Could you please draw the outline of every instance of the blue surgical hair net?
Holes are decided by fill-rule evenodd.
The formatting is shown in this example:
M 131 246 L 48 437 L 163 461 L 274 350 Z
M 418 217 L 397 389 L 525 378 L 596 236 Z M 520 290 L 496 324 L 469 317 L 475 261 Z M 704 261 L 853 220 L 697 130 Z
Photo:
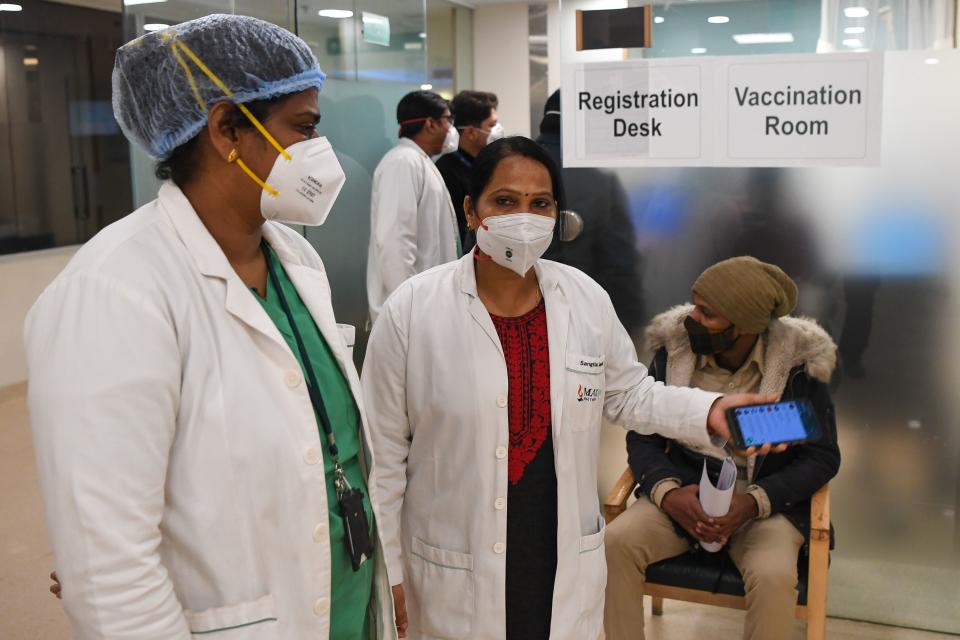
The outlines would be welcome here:
M 174 27 L 142 36 L 118 49 L 112 77 L 114 115 L 126 137 L 141 147 L 156 160 L 165 160 L 179 146 L 195 137 L 207 123 L 207 110 L 220 101 L 240 103 L 273 98 L 313 88 L 321 89 L 325 77 L 314 55 L 303 40 L 279 26 L 247 16 L 216 14 L 179 24 Z M 190 70 L 189 76 L 175 53 L 173 43 L 181 40 L 234 94 L 229 98 L 181 49 L 177 51 Z M 206 104 L 206 110 L 199 104 L 197 95 Z

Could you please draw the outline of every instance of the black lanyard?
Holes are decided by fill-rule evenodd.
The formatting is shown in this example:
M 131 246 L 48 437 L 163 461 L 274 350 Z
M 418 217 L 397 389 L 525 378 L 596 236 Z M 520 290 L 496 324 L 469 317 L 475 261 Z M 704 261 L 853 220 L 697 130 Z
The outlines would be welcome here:
M 278 277 L 271 262 L 267 243 L 263 241 L 261 246 L 266 262 L 269 276 L 272 286 L 276 291 L 282 308 L 288 320 L 300 354 L 302 364 L 308 379 L 308 391 L 311 402 L 316 413 L 319 417 L 321 425 L 327 440 L 328 449 L 335 466 L 335 481 L 338 493 L 342 492 L 338 482 L 342 480 L 346 489 L 350 489 L 340 465 L 339 452 L 330 421 L 311 362 L 295 320 L 285 296 Z
M 364 560 L 373 556 L 374 548 L 364 504 L 364 498 L 361 490 L 350 486 L 339 460 L 339 453 L 330 421 L 310 359 L 278 277 L 271 262 L 267 243 L 262 241 L 261 246 L 266 262 L 270 281 L 277 294 L 294 336 L 308 380 L 308 393 L 315 412 L 319 417 L 321 425 L 326 437 L 331 459 L 334 464 L 333 478 L 341 517 L 344 523 L 345 539 L 353 570 L 358 571 Z

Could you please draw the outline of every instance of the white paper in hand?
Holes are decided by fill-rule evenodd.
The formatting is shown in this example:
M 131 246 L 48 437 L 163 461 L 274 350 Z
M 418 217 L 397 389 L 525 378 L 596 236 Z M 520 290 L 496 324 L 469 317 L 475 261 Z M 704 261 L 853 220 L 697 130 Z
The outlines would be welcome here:
M 728 513 L 731 502 L 737 475 L 736 465 L 732 458 L 728 457 L 724 460 L 716 487 L 708 477 L 706 459 L 704 462 L 700 484 L 699 499 L 704 512 L 710 517 L 722 517 Z M 700 547 L 709 552 L 718 552 L 722 547 L 721 543 L 707 543 L 701 542 Z

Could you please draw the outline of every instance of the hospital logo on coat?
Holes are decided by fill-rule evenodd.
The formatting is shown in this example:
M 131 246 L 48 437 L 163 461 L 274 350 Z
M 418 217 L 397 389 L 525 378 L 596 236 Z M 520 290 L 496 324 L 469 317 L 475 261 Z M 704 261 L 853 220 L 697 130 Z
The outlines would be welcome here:
M 600 393 L 600 388 L 591 388 L 578 385 L 577 398 L 578 402 L 588 401 L 591 402 L 595 402 L 599 399 Z

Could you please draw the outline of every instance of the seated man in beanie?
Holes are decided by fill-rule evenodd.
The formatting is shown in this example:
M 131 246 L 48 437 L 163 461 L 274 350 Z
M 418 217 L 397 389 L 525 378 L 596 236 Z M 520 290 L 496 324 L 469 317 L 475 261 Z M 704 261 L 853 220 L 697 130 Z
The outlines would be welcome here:
M 824 435 L 819 441 L 800 445 L 763 458 L 746 458 L 721 447 L 700 447 L 658 436 L 627 435 L 628 462 L 639 485 L 638 500 L 609 526 L 605 534 L 608 571 L 605 612 L 606 640 L 643 640 L 643 597 L 647 565 L 690 551 L 699 542 L 722 542 L 744 579 L 747 609 L 744 639 L 778 640 L 791 638 L 797 596 L 797 557 L 809 528 L 810 497 L 836 474 L 840 463 L 834 412 L 828 386 L 836 360 L 836 347 L 826 332 L 811 319 L 789 317 L 797 302 L 797 286 L 780 268 L 746 256 L 722 261 L 707 269 L 693 285 L 692 305 L 677 307 L 654 318 L 646 332 L 647 343 L 656 353 L 649 373 L 664 383 L 726 393 L 781 393 L 783 400 L 805 398 L 812 402 Z M 716 472 L 727 455 L 733 455 L 739 474 L 729 513 L 725 517 L 710 519 L 701 509 L 697 492 L 704 462 Z

